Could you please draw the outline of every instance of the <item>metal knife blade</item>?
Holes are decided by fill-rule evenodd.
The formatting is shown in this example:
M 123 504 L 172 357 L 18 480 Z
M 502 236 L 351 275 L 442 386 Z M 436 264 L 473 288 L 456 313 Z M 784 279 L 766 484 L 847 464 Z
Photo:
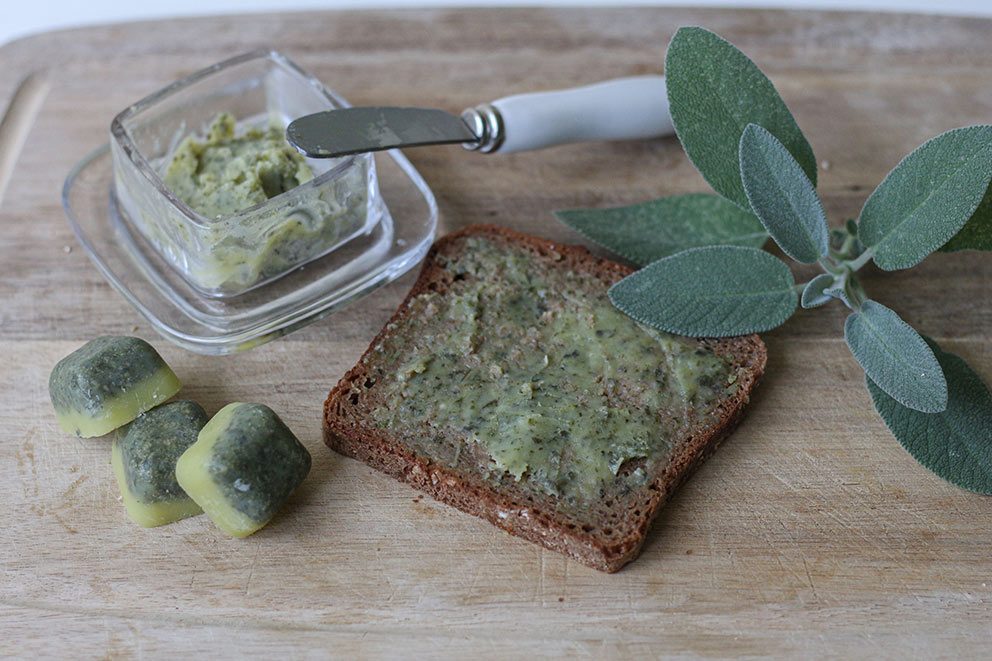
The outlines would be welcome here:
M 314 158 L 327 158 L 396 148 L 438 144 L 477 143 L 479 139 L 461 118 L 440 109 L 401 107 L 353 107 L 320 112 L 295 119 L 286 128 L 288 141 L 306 156 Z

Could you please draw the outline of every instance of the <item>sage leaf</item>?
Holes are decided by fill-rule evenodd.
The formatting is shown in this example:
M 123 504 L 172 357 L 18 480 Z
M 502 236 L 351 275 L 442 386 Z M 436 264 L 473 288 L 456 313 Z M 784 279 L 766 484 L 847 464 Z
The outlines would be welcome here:
M 829 232 L 826 215 L 813 185 L 796 160 L 779 140 L 767 130 L 755 124 L 748 124 L 741 137 L 739 147 L 739 163 L 743 186 L 751 208 L 773 239 L 788 256 L 801 263 L 813 263 L 829 252 Z
M 942 247 L 941 251 L 950 252 L 964 250 L 982 250 L 987 251 L 992 250 L 992 184 L 990 186 L 978 207 L 964 226 L 951 240 Z
M 843 284 L 839 284 L 839 285 L 826 288 L 823 293 L 832 298 L 842 301 L 847 307 L 852 308 L 856 307 L 853 302 Z
M 874 301 L 868 300 L 846 319 L 845 338 L 852 353 L 873 382 L 903 406 L 928 414 L 946 410 L 948 399 L 947 382 L 933 351 L 916 331 L 890 309 Z
M 983 125 L 955 129 L 939 135 L 923 144 L 903 159 L 888 175 L 867 200 L 862 210 L 859 225 L 859 238 L 865 246 L 872 250 L 875 263 L 884 270 L 898 270 L 912 267 L 949 241 L 973 215 L 984 197 L 992 178 L 992 126 Z
M 800 300 L 802 308 L 811 309 L 824 305 L 836 296 L 826 293 L 826 290 L 832 287 L 838 281 L 833 275 L 824 273 L 817 276 L 807 283 L 802 292 Z
M 632 262 L 641 266 L 689 248 L 710 245 L 735 245 L 761 247 L 769 236 L 756 217 L 717 195 L 693 193 L 668 197 L 628 206 L 603 209 L 577 209 L 554 212 L 560 220 L 592 241 Z
M 945 411 L 936 413 L 924 413 L 902 406 L 867 376 L 866 383 L 876 409 L 899 443 L 921 464 L 945 480 L 960 487 L 983 494 L 992 495 L 992 397 L 987 386 L 962 358 L 941 348 L 929 339 L 931 347 L 948 382 L 948 403 Z
M 683 27 L 676 32 L 667 49 L 665 69 L 670 110 L 676 133 L 691 161 L 715 191 L 747 211 L 751 208 L 742 184 L 738 164 L 738 150 L 740 138 L 746 126 L 752 123 L 764 127 L 779 139 L 796 159 L 812 183 L 816 183 L 816 161 L 813 151 L 788 109 L 771 82 L 751 60 L 734 46 L 715 34 L 699 27 Z
M 835 282 L 830 286 L 824 289 L 823 293 L 830 297 L 835 298 L 843 302 L 846 306 L 852 310 L 859 310 L 863 303 L 868 300 L 863 287 L 855 274 L 852 271 L 848 270 L 839 275 L 835 276 Z
M 640 323 L 665 331 L 689 336 L 726 337 L 765 331 L 777 327 L 789 318 L 795 310 L 798 298 L 792 273 L 784 262 L 760 249 L 735 246 L 711 246 L 690 249 L 656 261 L 613 285 L 609 291 L 609 297 L 615 306 Z

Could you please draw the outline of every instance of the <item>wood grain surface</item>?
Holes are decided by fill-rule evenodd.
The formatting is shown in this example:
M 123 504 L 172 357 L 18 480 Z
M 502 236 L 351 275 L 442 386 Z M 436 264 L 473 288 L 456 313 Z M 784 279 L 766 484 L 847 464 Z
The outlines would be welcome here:
M 129 657 L 224 653 L 297 657 L 500 657 L 524 655 L 948 657 L 985 656 L 992 641 L 992 500 L 947 485 L 914 462 L 874 415 L 859 369 L 842 342 L 842 306 L 798 314 L 786 327 L 768 334 L 769 370 L 744 424 L 661 513 L 641 558 L 617 575 L 601 574 L 496 530 L 322 447 L 319 407 L 329 388 L 355 360 L 412 283 L 411 275 L 331 318 L 245 354 L 218 359 L 194 355 L 166 344 L 99 276 L 71 235 L 60 206 L 60 185 L 72 165 L 106 138 L 110 120 L 119 109 L 180 76 L 238 52 L 264 45 L 280 48 L 355 103 L 423 104 L 456 110 L 503 95 L 661 70 L 664 46 L 678 25 L 702 23 L 737 43 L 773 78 L 823 162 L 820 188 L 833 223 L 856 215 L 866 195 L 903 154 L 939 131 L 992 119 L 992 22 L 978 19 L 859 14 L 639 9 L 635 10 L 500 10 L 293 14 L 126 24 L 35 36 L 0 47 L 0 176 L 0 228 L 0 498 L 5 512 L 0 541 L 0 656 Z M 183 392 L 213 412 L 231 400 L 263 401 L 278 411 L 315 456 L 311 475 L 272 525 L 246 540 L 227 539 L 202 516 L 150 531 L 127 522 L 111 472 L 107 439 L 70 439 L 57 429 L 46 391 L 48 372 L 58 359 L 97 334 L 133 332 L 154 342 L 187 385 Z M 665 194 L 707 189 L 672 138 L 653 142 L 560 147 L 536 153 L 484 157 L 455 148 L 426 148 L 408 153 L 437 193 L 443 232 L 474 222 L 491 222 L 561 240 L 580 240 L 550 216 L 558 208 L 629 203 Z M 936 255 L 912 271 L 867 274 L 868 291 L 992 379 L 992 261 L 986 255 Z

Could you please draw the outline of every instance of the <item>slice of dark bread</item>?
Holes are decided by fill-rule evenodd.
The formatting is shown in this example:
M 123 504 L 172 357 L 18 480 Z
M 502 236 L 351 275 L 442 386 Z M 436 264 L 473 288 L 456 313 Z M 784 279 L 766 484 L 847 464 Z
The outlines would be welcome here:
M 550 330 L 543 346 L 528 343 L 541 329 L 517 329 L 494 298 L 511 298 L 514 287 L 499 288 L 502 281 L 535 282 L 540 300 L 528 323 L 539 325 L 556 314 L 566 319 L 575 305 L 625 326 L 622 333 L 650 333 L 608 307 L 607 287 L 632 271 L 626 266 L 596 257 L 583 247 L 563 245 L 497 227 L 473 226 L 444 237 L 435 243 L 412 290 L 357 364 L 332 389 L 324 406 L 324 434 L 327 445 L 432 495 L 436 499 L 487 520 L 506 531 L 572 557 L 599 570 L 615 572 L 638 555 L 652 520 L 676 488 L 737 424 L 766 363 L 766 347 L 756 335 L 718 340 L 663 337 L 684 356 L 698 356 L 728 378 L 691 388 L 679 375 L 672 353 L 659 344 L 657 355 L 637 355 L 637 370 L 647 363 L 654 378 L 625 382 L 627 369 L 610 373 L 608 364 L 629 365 L 627 344 L 595 344 L 603 332 L 579 323 L 570 327 L 577 349 L 564 354 Z M 605 477 L 591 483 L 574 467 L 601 466 L 563 440 L 552 453 L 526 455 L 534 467 L 546 460 L 558 470 L 553 481 L 538 479 L 544 469 L 501 470 L 494 456 L 512 463 L 514 446 L 507 452 L 499 433 L 482 438 L 479 428 L 513 430 L 514 420 L 486 419 L 509 398 L 518 398 L 500 367 L 472 362 L 492 344 L 519 330 L 522 341 L 508 353 L 533 364 L 534 352 L 545 352 L 541 360 L 552 369 L 572 356 L 589 365 L 607 365 L 603 377 L 588 368 L 602 416 L 617 418 L 619 410 L 657 423 L 657 433 L 651 426 L 652 449 L 624 454 L 610 448 L 630 440 L 604 436 L 606 426 L 572 427 L 601 454 L 619 457 Z M 576 389 L 559 379 L 551 392 L 534 377 L 543 401 L 545 420 L 582 419 L 590 389 Z M 488 374 L 504 388 L 501 396 L 461 418 L 441 415 L 448 401 L 481 401 L 465 389 L 488 386 Z M 466 345 L 458 350 L 451 319 L 467 292 L 474 292 L 479 307 L 466 313 L 472 322 Z M 447 380 L 434 373 L 430 384 L 419 383 L 432 372 L 424 366 L 443 355 L 460 368 Z M 642 402 L 677 402 L 669 407 L 647 408 Z M 592 363 L 594 350 L 607 357 L 600 363 Z M 493 307 L 502 317 L 486 316 L 486 306 Z M 597 484 L 592 492 L 571 486 Z M 511 384 L 531 392 L 530 383 Z M 539 288 L 553 282 L 554 292 Z

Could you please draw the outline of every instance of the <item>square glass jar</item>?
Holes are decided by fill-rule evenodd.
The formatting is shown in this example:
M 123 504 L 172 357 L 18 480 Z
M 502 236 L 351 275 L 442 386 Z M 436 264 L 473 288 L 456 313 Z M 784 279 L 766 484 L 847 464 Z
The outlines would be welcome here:
M 250 127 L 286 126 L 295 117 L 344 106 L 317 80 L 276 51 L 254 51 L 204 69 L 172 84 L 122 111 L 112 122 L 110 139 L 115 197 L 125 218 L 187 283 L 202 295 L 215 298 L 236 296 L 271 281 L 374 229 L 384 213 L 372 155 L 364 154 L 338 159 L 305 159 L 315 178 L 237 213 L 210 218 L 197 212 L 172 192 L 163 181 L 163 173 L 179 143 L 188 135 L 201 136 L 220 113 L 231 113 L 237 119 L 239 132 Z

